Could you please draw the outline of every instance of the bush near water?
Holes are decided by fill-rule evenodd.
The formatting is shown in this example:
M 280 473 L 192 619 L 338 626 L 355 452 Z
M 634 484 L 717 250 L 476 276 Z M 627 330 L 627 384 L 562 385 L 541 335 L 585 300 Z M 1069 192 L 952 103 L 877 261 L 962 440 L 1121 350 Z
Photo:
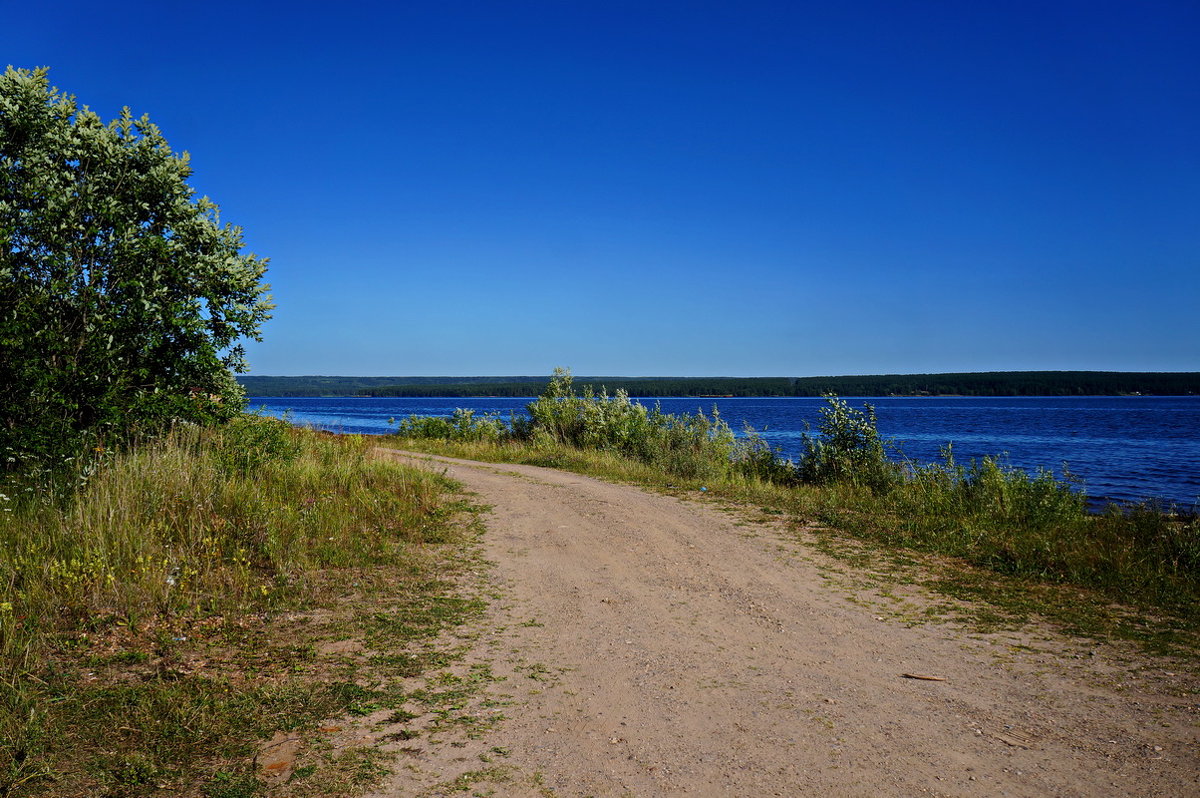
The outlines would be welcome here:
M 892 546 L 951 555 L 993 571 L 1029 579 L 1099 589 L 1119 601 L 1164 610 L 1195 623 L 1200 620 L 1200 520 L 1153 503 L 1109 507 L 1100 514 L 1089 512 L 1086 497 L 1070 483 L 1043 469 L 1032 473 L 1007 467 L 999 455 L 959 464 L 948 446 L 940 463 L 919 464 L 901 460 L 893 446 L 879 435 L 872 406 L 857 409 L 829 394 L 817 428 L 804 433 L 799 461 L 785 460 L 751 429 L 737 436 L 717 412 L 674 415 L 633 402 L 622 390 L 611 396 L 587 386 L 577 393 L 569 371 L 557 369 L 546 391 L 527 407 L 528 415 L 501 416 L 458 409 L 451 418 L 413 416 L 399 422 L 397 436 L 417 444 L 424 438 L 455 443 L 463 455 L 580 467 L 587 451 L 630 459 L 677 479 L 726 484 L 736 496 L 739 488 L 767 486 L 783 505 L 842 530 Z

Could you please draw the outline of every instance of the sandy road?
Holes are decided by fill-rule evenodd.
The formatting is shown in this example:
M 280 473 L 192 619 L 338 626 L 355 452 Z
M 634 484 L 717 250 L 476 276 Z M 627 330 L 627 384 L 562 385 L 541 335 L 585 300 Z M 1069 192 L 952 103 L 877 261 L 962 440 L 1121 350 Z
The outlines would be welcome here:
M 1200 796 L 1199 710 L 1194 680 L 1165 663 L 1122 661 L 1116 649 L 1057 638 L 1037 628 L 1019 634 L 981 635 L 945 622 L 911 627 L 880 613 L 822 576 L 821 557 L 769 527 L 737 525 L 737 519 L 710 506 L 554 470 L 413 456 L 414 461 L 446 472 L 495 508 L 486 518 L 486 552 L 505 597 L 495 619 L 506 631 L 488 643 L 490 654 L 507 661 L 506 689 L 518 699 L 503 724 L 479 745 L 506 749 L 505 765 L 534 778 L 487 785 L 497 795 L 619 796 L 889 796 L 933 795 L 1024 796 Z M 905 679 L 904 673 L 943 677 L 944 681 Z

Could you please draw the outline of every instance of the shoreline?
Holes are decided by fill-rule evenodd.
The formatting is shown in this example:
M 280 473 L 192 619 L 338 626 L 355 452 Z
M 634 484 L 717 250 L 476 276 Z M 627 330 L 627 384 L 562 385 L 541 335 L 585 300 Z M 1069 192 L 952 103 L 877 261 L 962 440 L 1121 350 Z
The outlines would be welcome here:
M 918 417 L 906 421 L 908 413 L 938 413 L 939 407 L 924 402 L 946 401 L 948 407 L 974 408 L 969 413 L 991 413 L 991 406 L 980 404 L 984 397 L 924 398 L 901 399 L 902 405 L 889 404 L 887 398 L 875 405 L 882 418 L 891 417 L 891 427 L 905 425 L 905 429 L 884 435 L 904 450 L 893 461 L 938 464 L 946 442 L 953 442 L 956 459 L 963 463 L 986 456 L 1002 456 L 1007 464 L 1033 475 L 1040 468 L 1050 469 L 1060 480 L 1069 477 L 1061 468 L 1065 461 L 1073 473 L 1083 475 L 1090 511 L 1100 514 L 1111 504 L 1126 506 L 1156 502 L 1183 514 L 1200 512 L 1200 486 L 1192 486 L 1195 472 L 1187 469 L 1184 460 L 1157 459 L 1156 440 L 1134 437 L 1086 443 L 1062 431 L 1049 445 L 1023 442 L 1022 436 L 1033 433 L 1020 428 L 1026 413 L 1038 418 L 1032 397 L 992 398 L 1004 412 L 1017 413 L 1015 425 L 993 425 L 998 442 L 988 446 L 986 433 L 963 442 L 949 424 L 939 424 L 933 435 L 920 431 L 927 422 Z M 488 397 L 346 397 L 333 399 L 253 396 L 249 407 L 266 406 L 269 414 L 280 417 L 292 409 L 294 424 L 337 432 L 382 436 L 392 434 L 396 428 L 385 424 L 390 417 L 397 422 L 411 413 L 448 417 L 457 406 L 475 410 L 476 415 L 497 411 L 506 419 L 511 411 L 524 416 L 524 406 L 537 397 L 498 397 L 493 408 Z M 815 416 L 822 400 L 781 396 L 770 400 L 741 398 L 714 400 L 727 405 L 721 415 L 732 423 L 735 435 L 742 435 L 743 419 L 762 432 L 767 441 L 794 459 L 802 428 L 800 417 Z M 1187 412 L 1194 397 L 1138 397 L 1139 404 L 1127 404 L 1127 399 L 1114 397 L 1047 397 L 1063 423 L 1076 423 L 1069 402 L 1099 402 L 1105 413 L 1150 412 L 1160 403 L 1178 399 L 1188 403 L 1178 412 Z M 663 397 L 669 412 L 693 412 L 709 399 Z M 1148 487 L 1145 474 L 1164 473 L 1167 481 Z M 337 420 L 339 406 L 358 408 Z M 327 415 L 320 406 L 324 401 L 333 403 Z M 864 398 L 848 396 L 847 401 L 858 405 Z M 642 405 L 653 406 L 644 399 L 630 398 Z M 1037 434 L 1054 434 L 1053 425 Z M 1109 426 L 1125 423 L 1117 416 Z M 1085 421 L 1094 412 L 1085 408 Z M 971 418 L 959 419 L 966 426 Z

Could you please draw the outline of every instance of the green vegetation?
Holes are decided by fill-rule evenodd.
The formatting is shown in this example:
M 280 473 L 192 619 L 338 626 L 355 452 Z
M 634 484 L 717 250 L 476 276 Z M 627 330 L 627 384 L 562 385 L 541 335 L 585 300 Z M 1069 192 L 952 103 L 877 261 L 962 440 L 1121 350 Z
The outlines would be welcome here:
M 714 408 L 713 414 L 673 415 L 634 402 L 621 390 L 614 396 L 593 393 L 589 386 L 576 395 L 571 374 L 559 368 L 542 396 L 527 406 L 529 417 L 514 416 L 507 421 L 497 414 L 475 414 L 468 410 L 457 410 L 451 418 L 410 416 L 400 422 L 397 435 L 408 438 L 437 438 L 456 441 L 527 442 L 532 446 L 561 445 L 582 449 L 600 449 L 615 452 L 679 476 L 712 478 L 735 475 L 781 477 L 783 467 L 765 442 L 751 431 L 739 438 Z
M 134 118 L 127 109 L 110 124 L 49 84 L 47 70 L 9 69 L 0 76 L 0 453 L 0 470 L 26 469 L 30 460 L 55 461 L 97 444 L 111 447 L 132 432 L 164 428 L 178 419 L 205 422 L 232 418 L 242 409 L 241 391 L 229 370 L 245 370 L 239 338 L 255 337 L 270 308 L 261 282 L 267 261 L 242 252 L 241 230 L 219 222 L 217 206 L 207 198 L 197 198 L 186 182 L 191 173 L 187 154 L 175 155 L 159 131 L 146 117 Z
M 846 396 L 910 396 L 933 395 L 994 396 L 1189 395 L 1200 393 L 1200 373 L 1108 372 L 1056 371 L 1052 372 L 1005 372 L 815 377 L 578 377 L 575 382 L 581 389 L 640 397 L 688 396 L 693 397 L 757 397 L 784 396 L 817 397 L 831 393 Z M 528 397 L 543 394 L 550 382 L 544 377 L 345 377 L 327 376 L 281 377 L 244 375 L 237 378 L 250 396 L 282 396 L 469 397 L 473 396 Z
M 947 449 L 943 462 L 925 466 L 891 459 L 887 442 L 879 438 L 870 406 L 858 411 L 836 397 L 828 397 L 818 429 L 806 436 L 800 462 L 785 462 L 752 436 L 736 440 L 718 417 L 668 415 L 631 406 L 626 397 L 573 393 L 568 373 L 557 373 L 548 392 L 529 406 L 529 420 L 516 416 L 509 425 L 497 418 L 457 426 L 425 427 L 415 418 L 402 423 L 395 445 L 482 459 L 513 461 L 575 469 L 650 484 L 693 487 L 788 513 L 801 524 L 817 523 L 884 546 L 951 556 L 1000 582 L 1009 577 L 1028 584 L 1077 587 L 1096 592 L 1090 600 L 1100 607 L 1115 601 L 1168 617 L 1180 628 L 1200 628 L 1200 519 L 1176 515 L 1156 506 L 1113 507 L 1098 516 L 1087 511 L 1085 497 L 1047 471 L 1033 474 L 1007 468 L 996 457 L 960 464 Z
M 466 575 L 480 564 L 470 547 L 474 508 L 452 497 L 456 486 L 436 476 L 370 457 L 366 440 L 291 429 L 283 422 L 241 414 L 244 393 L 230 372 L 245 369 L 238 340 L 255 337 L 270 308 L 262 281 L 266 260 L 243 253 L 240 230 L 218 222 L 217 207 L 185 185 L 191 169 L 148 120 L 125 113 L 109 125 L 49 84 L 46 72 L 8 69 L 0 78 L 0 487 L 0 795 L 260 797 L 269 791 L 255 751 L 283 732 L 302 744 L 294 769 L 268 792 L 283 796 L 351 795 L 366 790 L 389 766 L 376 746 L 333 743 L 341 723 L 407 741 L 450 731 L 474 735 L 501 716 L 477 717 L 464 708 L 491 675 L 485 664 L 450 670 L 466 648 L 442 634 L 482 611 Z M 1080 496 L 1048 474 L 1014 473 L 992 460 L 919 466 L 892 461 L 869 407 L 861 412 L 832 397 L 798 464 L 785 461 L 752 431 L 737 436 L 717 414 L 672 415 L 629 401 L 632 395 L 813 395 L 817 393 L 1196 393 L 1200 375 L 1045 373 L 848 378 L 590 378 L 578 393 L 569 373 L 543 378 L 243 378 L 243 385 L 258 394 L 541 395 L 520 418 L 458 411 L 452 418 L 406 418 L 394 442 L 471 456 L 572 468 L 679 489 L 700 488 L 893 547 L 947 554 L 1000 580 L 1085 588 L 1109 600 L 1151 609 L 1183 628 L 1200 626 L 1200 528 L 1155 507 L 1118 508 L 1090 517 Z M 982 579 L 946 580 L 961 593 L 990 595 Z M 548 678 L 543 666 L 529 666 L 529 679 Z
M 470 507 L 451 497 L 456 487 L 439 477 L 370 457 L 366 441 L 291 429 L 285 422 L 243 415 L 244 394 L 230 371 L 245 370 L 239 339 L 255 337 L 271 306 L 261 283 L 267 261 L 242 252 L 241 231 L 219 221 L 217 206 L 188 187 L 188 155 L 174 155 L 155 125 L 126 111 L 110 124 L 49 85 L 47 71 L 9 69 L 0 76 L 0 796 L 204 796 L 211 798 L 350 795 L 364 791 L 387 770 L 387 756 L 374 746 L 335 740 L 341 724 L 372 734 L 377 711 L 393 726 L 419 720 L 427 732 L 485 723 L 441 702 L 448 688 L 407 694 L 404 679 L 438 680 L 464 648 L 442 634 L 482 609 L 462 572 L 473 563 Z M 276 736 L 299 748 L 297 761 L 256 768 L 257 749 Z M 453 686 L 456 697 L 478 688 L 475 681 Z
M 336 750 L 321 742 L 320 720 L 402 707 L 407 698 L 398 681 L 447 664 L 458 655 L 434 641 L 441 629 L 460 623 L 481 606 L 452 581 L 463 560 L 464 507 L 450 496 L 454 487 L 438 476 L 369 457 L 369 442 L 292 429 L 281 421 L 242 415 L 219 429 L 185 425 L 79 470 L 74 494 L 65 500 L 26 479 L 21 488 L 4 487 L 0 515 L 0 795 L 262 795 L 264 786 L 251 764 L 256 748 L 278 731 L 296 732 L 306 740 L 304 757 L 282 795 L 352 794 L 381 773 L 378 751 Z M 349 638 L 380 655 L 332 658 L 318 654 L 323 645 Z

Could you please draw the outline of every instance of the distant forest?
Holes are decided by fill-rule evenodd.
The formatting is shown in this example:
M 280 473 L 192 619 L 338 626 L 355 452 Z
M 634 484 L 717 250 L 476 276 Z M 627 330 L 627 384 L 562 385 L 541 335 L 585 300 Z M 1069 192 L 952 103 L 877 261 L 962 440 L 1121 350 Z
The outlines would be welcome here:
M 841 396 L 913 396 L 938 395 L 992 396 L 1200 395 L 1200 372 L 1003 371 L 999 372 L 801 377 L 575 377 L 577 389 L 607 390 L 610 395 L 621 389 L 636 397 L 777 397 L 790 396 L 811 397 L 833 392 Z M 249 396 L 471 397 L 476 396 L 523 397 L 539 395 L 548 385 L 548 377 L 518 376 L 482 377 L 420 377 L 244 376 L 237 377 Z

